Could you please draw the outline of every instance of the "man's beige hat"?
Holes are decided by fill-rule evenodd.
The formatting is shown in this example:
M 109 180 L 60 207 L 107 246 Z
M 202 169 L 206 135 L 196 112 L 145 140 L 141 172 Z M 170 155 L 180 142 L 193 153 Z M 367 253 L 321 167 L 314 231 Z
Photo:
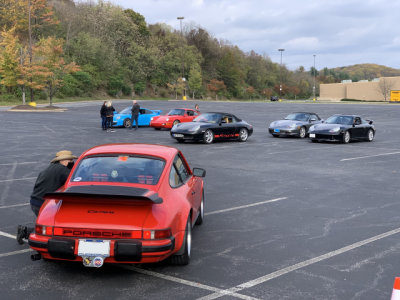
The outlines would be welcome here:
M 59 161 L 66 160 L 70 160 L 78 158 L 76 157 L 78 156 L 74 156 L 71 151 L 67 150 L 63 150 L 56 153 L 56 157 L 50 162 L 53 163 Z

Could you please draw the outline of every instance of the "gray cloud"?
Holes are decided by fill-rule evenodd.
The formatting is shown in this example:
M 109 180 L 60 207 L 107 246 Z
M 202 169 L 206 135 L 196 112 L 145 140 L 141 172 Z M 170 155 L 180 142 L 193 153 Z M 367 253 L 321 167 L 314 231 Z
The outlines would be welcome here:
M 142 14 L 150 24 L 159 22 L 168 24 L 179 30 L 179 23 L 176 17 L 184 15 L 186 24 L 194 23 L 204 28 L 217 38 L 227 40 L 238 46 L 244 51 L 254 50 L 258 53 L 267 55 L 275 62 L 280 62 L 280 55 L 277 49 L 284 48 L 283 61 L 288 68 L 293 69 L 303 66 L 308 70 L 313 64 L 313 54 L 316 54 L 316 68 L 343 66 L 364 63 L 374 63 L 400 69 L 400 62 L 397 58 L 400 51 L 400 35 L 397 17 L 400 6 L 400 1 L 392 0 L 311 0 L 307 1 L 291 0 L 266 0 L 262 1 L 252 0 L 195 0 L 191 1 L 177 0 L 116 0 L 112 2 L 125 8 L 130 8 Z

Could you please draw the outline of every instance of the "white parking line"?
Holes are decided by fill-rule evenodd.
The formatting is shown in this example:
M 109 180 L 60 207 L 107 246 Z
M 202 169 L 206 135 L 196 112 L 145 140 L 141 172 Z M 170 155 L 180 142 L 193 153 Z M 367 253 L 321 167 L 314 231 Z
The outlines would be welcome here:
M 27 249 L 19 250 L 11 252 L 5 253 L 0 254 L 0 258 L 3 257 L 4 257 L 20 254 L 33 251 L 33 250 L 29 248 Z
M 361 159 L 375 157 L 391 155 L 400 154 L 400 151 L 397 152 L 385 153 L 374 155 L 363 156 L 351 158 L 342 159 L 339 161 L 347 161 Z
M 174 282 L 182 284 L 189 286 L 198 288 L 223 294 L 226 291 L 221 289 L 195 282 L 182 279 L 168 275 L 163 274 L 148 270 L 138 268 L 133 266 L 134 267 L 127 267 L 125 268 L 132 269 L 136 272 L 147 275 L 155 277 Z M 241 299 L 252 300 L 258 299 L 256 298 L 240 294 L 234 293 L 227 293 L 228 295 L 236 297 Z
M 7 237 L 12 239 L 16 239 L 16 236 L 12 235 L 2 231 L 0 231 L 0 236 L 2 236 Z
M 289 273 L 316 263 L 333 257 L 344 253 L 389 236 L 400 233 L 400 227 L 382 234 L 360 241 L 336 250 L 327 253 L 311 259 L 301 262 L 260 277 L 250 281 L 241 284 L 226 290 L 222 293 L 218 292 L 197 299 L 206 300 L 216 299 L 225 295 L 230 292 L 235 293 L 245 289 L 253 287 L 259 284 L 264 283 L 273 279 Z
M 6 206 L 0 206 L 0 209 L 8 208 L 17 207 L 30 205 L 30 203 L 24 203 L 22 204 L 18 204 Z
M 32 180 L 37 178 L 35 177 L 27 177 L 27 178 L 11 179 L 4 180 L 0 180 L 0 183 L 5 182 L 19 181 L 24 180 Z
M 260 202 L 250 204 L 246 205 L 229 208 L 205 213 L 205 215 L 210 215 L 227 212 L 235 210 L 237 210 L 254 206 L 256 206 L 268 203 L 275 202 L 282 200 L 289 199 L 286 197 L 280 197 L 282 198 L 277 198 Z
M 0 164 L 0 166 L 1 166 L 16 165 L 14 164 L 19 165 L 32 164 L 36 164 L 40 162 L 13 162 L 15 163 L 10 163 Z

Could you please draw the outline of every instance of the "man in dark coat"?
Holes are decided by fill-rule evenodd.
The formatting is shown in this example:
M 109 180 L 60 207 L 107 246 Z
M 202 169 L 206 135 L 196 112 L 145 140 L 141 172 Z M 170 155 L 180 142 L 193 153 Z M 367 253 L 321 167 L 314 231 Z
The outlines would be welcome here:
M 103 105 L 102 106 L 100 111 L 100 115 L 102 120 L 102 130 L 106 130 L 107 128 L 107 124 L 106 109 L 106 105 L 107 101 L 104 101 Z
M 138 128 L 138 119 L 140 110 L 140 106 L 135 99 L 134 101 L 133 99 L 133 105 L 131 111 L 132 112 L 131 119 L 131 125 L 130 129 L 132 129 L 133 123 L 134 120 L 135 122 L 136 127 L 135 130 L 139 129 Z
M 50 164 L 46 169 L 39 173 L 30 200 L 31 208 L 35 215 L 38 216 L 40 209 L 44 202 L 43 198 L 46 193 L 54 192 L 64 185 L 69 175 L 73 165 L 74 161 L 77 157 L 73 155 L 71 151 L 63 150 L 56 153 L 56 157 L 52 160 Z M 28 227 L 19 225 L 17 231 L 17 239 L 18 243 L 23 244 L 23 239 L 27 239 L 32 231 L 33 233 L 33 228 L 28 228 Z

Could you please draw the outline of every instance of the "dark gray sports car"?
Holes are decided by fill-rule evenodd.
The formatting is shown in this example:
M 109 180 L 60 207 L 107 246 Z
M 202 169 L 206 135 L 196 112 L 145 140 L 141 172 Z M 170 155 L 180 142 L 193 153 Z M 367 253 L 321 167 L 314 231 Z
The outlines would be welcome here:
M 307 135 L 309 128 L 313 125 L 321 122 L 321 118 L 315 113 L 307 112 L 296 112 L 292 113 L 285 117 L 285 119 L 272 122 L 269 126 L 269 133 L 275 137 L 282 136 L 297 136 L 303 139 Z
M 360 116 L 356 115 L 333 115 L 327 119 L 324 123 L 314 125 L 310 127 L 309 132 L 309 137 L 312 142 L 323 141 L 339 141 L 343 143 L 348 143 L 352 140 L 362 140 L 373 141 L 375 134 L 376 130 L 371 120 L 363 120 Z
M 203 113 L 191 122 L 178 124 L 173 126 L 170 132 L 172 138 L 174 138 L 179 142 L 184 142 L 185 140 L 202 141 L 207 144 L 209 144 L 216 140 L 234 139 L 244 143 L 253 132 L 253 126 L 233 115 L 233 114 L 217 112 L 210 112 L 208 113 Z

